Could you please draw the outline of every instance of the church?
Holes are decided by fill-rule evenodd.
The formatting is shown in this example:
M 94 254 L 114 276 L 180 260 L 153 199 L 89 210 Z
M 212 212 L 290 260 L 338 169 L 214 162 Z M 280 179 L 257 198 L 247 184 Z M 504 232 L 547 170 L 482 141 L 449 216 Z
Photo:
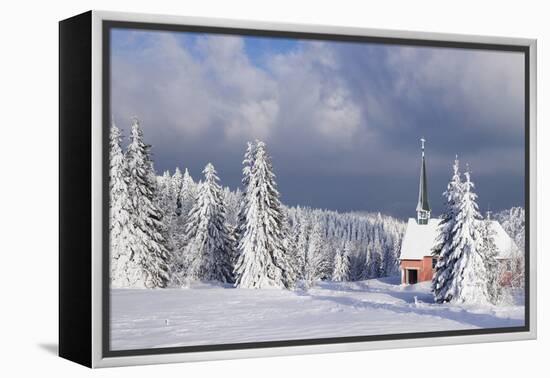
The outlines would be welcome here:
M 438 226 L 440 219 L 431 217 L 431 211 L 428 199 L 428 193 L 425 148 L 425 139 L 421 138 L 421 163 L 418 201 L 416 209 L 416 219 L 409 217 L 405 234 L 402 243 L 400 257 L 401 283 L 407 285 L 425 281 L 431 281 L 433 276 L 437 258 L 432 256 L 431 251 L 438 235 Z M 511 265 L 511 258 L 517 249 L 516 244 L 497 221 L 490 219 L 490 226 L 494 232 L 495 243 L 498 250 L 497 259 L 502 268 L 503 274 L 500 281 L 505 284 L 510 275 Z

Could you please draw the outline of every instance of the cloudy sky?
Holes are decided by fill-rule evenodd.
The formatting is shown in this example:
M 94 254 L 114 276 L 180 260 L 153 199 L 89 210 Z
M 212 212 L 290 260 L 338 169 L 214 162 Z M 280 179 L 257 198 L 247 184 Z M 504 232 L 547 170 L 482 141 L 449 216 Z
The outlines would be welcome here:
M 463 166 L 469 163 L 483 212 L 489 205 L 493 211 L 524 203 L 524 59 L 522 53 L 323 41 L 278 39 L 274 38 L 114 29 L 111 33 L 111 90 L 113 119 L 127 136 L 132 116 L 141 120 L 147 142 L 153 145 L 155 167 L 158 172 L 187 167 L 195 179 L 200 179 L 202 169 L 209 161 L 214 164 L 224 185 L 236 188 L 240 183 L 242 157 L 248 140 L 261 139 L 266 142 L 273 161 L 282 198 L 285 203 L 331 209 L 379 211 L 401 217 L 415 216 L 420 164 L 419 138 L 426 138 L 427 167 L 430 200 L 435 217 L 442 211 L 442 193 L 450 176 L 453 157 L 458 154 Z

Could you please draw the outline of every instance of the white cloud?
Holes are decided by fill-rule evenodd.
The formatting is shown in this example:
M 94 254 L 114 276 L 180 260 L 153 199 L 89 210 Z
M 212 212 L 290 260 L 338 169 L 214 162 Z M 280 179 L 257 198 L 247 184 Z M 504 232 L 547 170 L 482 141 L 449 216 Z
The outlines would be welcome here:
M 275 122 L 279 109 L 278 104 L 274 99 L 269 100 L 251 101 L 240 104 L 237 112 L 237 116 L 230 120 L 227 125 L 226 136 L 231 139 L 238 139 L 239 135 L 249 139 L 253 137 L 264 140 L 268 140 L 273 127 L 276 127 Z
M 338 79 L 342 74 L 333 50 L 324 43 L 307 43 L 288 53 L 275 56 L 267 70 L 261 69 L 251 63 L 245 51 L 243 38 L 234 36 L 200 36 L 194 45 L 184 44 L 171 33 L 150 33 L 141 36 L 147 40 L 146 48 L 128 55 L 116 53 L 113 60 L 113 107 L 118 116 L 124 119 L 135 115 L 163 128 L 159 133 L 170 134 L 177 138 L 198 140 L 205 135 L 222 135 L 228 142 L 260 138 L 268 140 L 273 137 L 283 139 L 300 129 L 311 139 L 323 139 L 334 148 L 346 148 L 362 122 L 362 112 L 344 80 Z
M 446 111 L 450 113 L 463 112 L 464 122 L 463 127 L 485 127 L 494 132 L 509 132 L 517 134 L 518 126 L 523 120 L 524 92 L 523 55 L 519 53 L 479 50 L 470 50 L 443 48 L 425 48 L 404 47 L 391 50 L 388 60 L 396 74 L 394 90 L 418 106 L 425 105 L 426 98 L 434 100 L 433 106 L 445 107 Z
M 122 119 L 136 114 L 150 123 L 160 125 L 176 136 L 195 139 L 213 132 L 230 138 L 238 132 L 255 131 L 250 126 L 251 116 L 259 116 L 263 128 L 267 129 L 272 125 L 277 114 L 276 101 L 277 94 L 275 85 L 267 75 L 250 63 L 244 51 L 241 38 L 235 37 L 216 38 L 212 37 L 201 37 L 197 44 L 201 56 L 191 54 L 188 50 L 173 34 L 163 33 L 151 33 L 146 36 L 149 47 L 131 55 L 115 55 L 113 62 L 113 108 Z
M 301 45 L 300 49 L 289 54 L 276 56 L 270 64 L 270 69 L 276 81 L 279 85 L 279 95 L 281 99 L 281 113 L 285 114 L 281 121 L 286 129 L 306 128 L 311 138 L 322 138 L 334 147 L 346 148 L 363 121 L 361 110 L 345 81 L 341 79 L 344 74 L 337 62 L 334 50 L 324 43 L 315 42 Z

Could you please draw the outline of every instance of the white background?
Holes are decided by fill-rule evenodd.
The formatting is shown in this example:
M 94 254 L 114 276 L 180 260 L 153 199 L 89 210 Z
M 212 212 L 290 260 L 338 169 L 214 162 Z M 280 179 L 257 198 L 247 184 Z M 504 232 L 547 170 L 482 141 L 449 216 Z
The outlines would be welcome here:
M 7 1 L 3 3 L 0 39 L 0 90 L 2 94 L 0 109 L 1 154 L 0 259 L 0 373 L 3 377 L 26 376 L 91 376 L 111 377 L 125 375 L 136 377 L 167 376 L 190 377 L 239 376 L 243 377 L 342 376 L 396 376 L 437 373 L 447 377 L 482 376 L 492 377 L 539 376 L 548 371 L 549 342 L 548 307 L 548 270 L 544 256 L 548 241 L 547 222 L 540 216 L 547 204 L 542 195 L 548 187 L 548 133 L 546 127 L 550 95 L 549 52 L 545 47 L 550 41 L 549 10 L 545 8 L 545 1 L 463 1 L 457 2 L 408 0 L 375 2 L 342 0 L 302 2 L 295 0 L 251 1 L 241 0 L 219 1 L 203 0 L 191 1 L 138 0 L 98 1 Z M 538 222 L 539 290 L 539 341 L 534 341 L 305 356 L 109 369 L 92 371 L 56 357 L 57 332 L 58 160 L 58 21 L 89 9 L 112 10 L 348 26 L 538 38 L 538 62 L 539 218 Z

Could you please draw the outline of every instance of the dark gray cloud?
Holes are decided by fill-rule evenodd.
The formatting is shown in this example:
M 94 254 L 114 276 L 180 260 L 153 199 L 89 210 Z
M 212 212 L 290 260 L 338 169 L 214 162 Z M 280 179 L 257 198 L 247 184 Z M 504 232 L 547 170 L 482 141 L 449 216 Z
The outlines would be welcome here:
M 502 208 L 523 203 L 524 152 L 523 113 L 523 59 L 522 54 L 460 49 L 430 48 L 332 42 L 301 41 L 281 48 L 274 39 L 262 44 L 261 66 L 245 37 L 195 35 L 191 38 L 173 33 L 117 32 L 112 55 L 112 112 L 119 126 L 126 127 L 133 115 L 141 119 L 147 141 L 153 145 L 155 165 L 158 171 L 186 166 L 196 179 L 207 162 L 215 164 L 224 185 L 239 186 L 242 155 L 247 141 L 257 138 L 265 140 L 271 153 L 283 199 L 286 203 L 343 210 L 378 210 L 404 217 L 414 214 L 419 166 L 419 137 L 428 139 L 427 148 L 430 198 L 436 213 L 441 210 L 441 199 L 455 154 L 459 154 L 462 162 L 470 164 L 482 207 Z M 274 47 L 269 55 L 269 43 Z

